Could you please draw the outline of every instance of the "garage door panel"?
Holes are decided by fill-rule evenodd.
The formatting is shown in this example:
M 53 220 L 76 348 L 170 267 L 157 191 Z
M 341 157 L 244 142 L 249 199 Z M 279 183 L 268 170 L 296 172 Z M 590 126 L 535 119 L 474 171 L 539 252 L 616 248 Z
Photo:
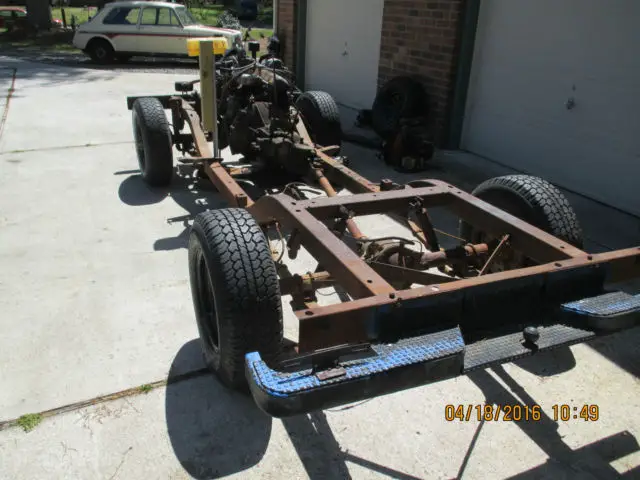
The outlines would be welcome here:
M 562 2 L 517 0 L 482 0 L 462 141 L 463 148 L 517 169 L 545 177 L 558 184 L 640 216 L 640 196 L 636 192 L 636 180 L 640 175 L 640 98 L 637 91 L 640 80 L 640 56 L 634 51 L 640 43 L 640 31 L 635 24 L 640 16 L 640 3 L 629 0 L 610 2 L 602 0 L 566 0 Z M 570 110 L 566 106 L 569 99 L 575 102 Z
M 527 94 L 530 83 L 524 83 L 520 91 L 513 92 L 488 89 L 485 98 L 475 104 L 472 108 L 482 112 L 481 122 L 492 124 L 502 120 L 513 125 L 517 125 L 523 136 L 527 129 L 548 129 L 552 135 L 551 140 L 556 139 L 560 134 L 566 140 L 589 143 L 594 149 L 600 144 L 607 145 L 610 150 L 627 155 L 636 155 L 640 149 L 638 138 L 638 122 L 624 120 L 640 116 L 640 97 L 629 91 L 605 92 L 596 84 L 591 88 L 583 82 L 574 92 L 569 88 L 546 92 L 543 99 L 536 101 L 535 97 Z M 570 98 L 574 98 L 575 104 L 572 111 L 568 111 L 566 104 Z M 499 106 L 505 101 L 510 105 L 507 111 Z M 611 108 L 612 104 L 617 105 L 615 109 Z M 470 123 L 465 130 L 470 128 Z
M 371 107 L 376 94 L 381 38 L 382 19 L 384 0 L 309 0 L 307 10 L 307 26 L 305 80 L 307 89 L 323 90 L 332 94 L 340 104 L 359 109 Z
M 479 85 L 483 93 L 481 98 L 477 98 L 469 108 L 470 118 L 475 117 L 474 110 L 481 113 L 482 122 L 492 123 L 502 118 L 509 123 L 518 124 L 523 131 L 529 128 L 548 128 L 552 134 L 551 141 L 561 135 L 566 139 L 572 139 L 590 144 L 595 148 L 600 144 L 607 145 L 610 150 L 626 155 L 637 155 L 640 150 L 640 144 L 638 140 L 640 109 L 640 97 L 638 87 L 622 86 L 609 82 L 610 88 L 602 88 L 603 82 L 596 80 L 583 80 L 573 85 L 568 77 L 565 81 L 549 81 L 549 77 L 542 74 L 521 76 L 513 74 L 506 87 L 503 78 L 504 73 L 500 70 L 497 75 L 492 75 L 487 79 L 488 85 Z M 572 110 L 567 110 L 567 103 L 571 98 L 576 103 Z
M 499 162 L 527 173 L 544 177 L 560 185 L 569 186 L 578 184 L 594 199 L 607 203 L 613 198 L 628 211 L 640 211 L 640 196 L 637 192 L 638 177 L 616 173 L 624 170 L 626 166 L 623 159 L 627 159 L 631 154 L 627 151 L 612 151 L 600 144 L 576 138 L 557 139 L 552 129 L 543 124 L 530 123 L 532 128 L 522 128 L 522 125 L 500 116 L 490 116 L 486 122 L 473 125 L 474 138 L 470 138 L 477 147 L 473 152 L 489 159 L 500 159 Z M 603 192 L 613 192 L 613 195 L 603 195 Z

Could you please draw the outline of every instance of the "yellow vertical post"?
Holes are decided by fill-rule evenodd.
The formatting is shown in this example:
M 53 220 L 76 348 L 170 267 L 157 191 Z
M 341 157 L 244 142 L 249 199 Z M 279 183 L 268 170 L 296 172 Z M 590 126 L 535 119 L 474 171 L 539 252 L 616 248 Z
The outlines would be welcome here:
M 201 120 L 203 129 L 207 132 L 213 132 L 214 156 L 219 158 L 217 119 L 217 107 L 215 71 L 214 41 L 209 39 L 200 41 L 199 50 L 200 89 L 201 101 Z

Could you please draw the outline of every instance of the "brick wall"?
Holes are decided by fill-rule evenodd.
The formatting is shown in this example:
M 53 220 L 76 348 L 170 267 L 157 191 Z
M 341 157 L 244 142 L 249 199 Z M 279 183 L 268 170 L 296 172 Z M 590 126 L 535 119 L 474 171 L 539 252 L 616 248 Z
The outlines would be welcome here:
M 276 0 L 278 2 L 277 17 L 278 15 L 277 23 L 278 27 L 277 34 L 282 44 L 284 57 L 283 59 L 285 63 L 291 70 L 295 71 L 295 60 L 296 50 L 295 46 L 296 32 L 296 0 Z
M 378 82 L 379 89 L 390 77 L 401 75 L 410 75 L 422 80 L 430 97 L 430 127 L 435 141 L 440 145 L 444 140 L 453 89 L 457 57 L 457 47 L 463 0 L 442 0 L 438 1 L 420 0 L 385 0 L 382 31 L 382 38 Z

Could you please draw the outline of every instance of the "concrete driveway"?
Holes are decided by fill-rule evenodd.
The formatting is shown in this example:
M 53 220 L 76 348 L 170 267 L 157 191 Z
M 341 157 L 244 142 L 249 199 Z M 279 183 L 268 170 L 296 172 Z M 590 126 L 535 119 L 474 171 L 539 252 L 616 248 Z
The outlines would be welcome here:
M 640 474 L 640 371 L 638 330 L 485 371 L 390 396 L 283 421 L 267 418 L 244 396 L 224 390 L 213 377 L 203 372 L 188 283 L 185 215 L 224 205 L 215 192 L 182 178 L 167 192 L 149 190 L 138 176 L 126 95 L 170 92 L 174 81 L 191 75 L 116 72 L 30 63 L 0 57 L 0 78 L 5 121 L 0 148 L 0 421 L 8 421 L 30 413 L 48 411 L 41 423 L 28 433 L 8 422 L 0 427 L 0 479 L 76 478 L 80 479 L 197 478 L 385 478 L 637 478 Z M 639 220 L 570 194 L 583 223 L 591 251 L 640 245 Z M 540 405 L 545 413 L 539 422 L 447 422 L 443 415 L 446 404 L 482 405 L 487 403 Z M 443 153 L 425 176 L 444 179 L 469 190 L 486 178 L 508 172 L 469 154 Z M 388 170 L 370 150 L 349 144 L 345 148 L 355 169 L 371 179 L 390 177 L 404 182 L 411 177 Z M 555 404 L 598 405 L 601 418 L 595 422 L 553 422 Z M 455 233 L 455 221 L 441 212 L 433 212 L 438 227 Z M 388 224 L 371 217 L 360 222 L 368 232 L 386 231 Z M 286 334 L 293 338 L 297 333 L 287 304 Z M 5 96 L 15 69 L 16 87 L 8 103 Z M 314 267 L 307 256 L 301 255 L 296 265 Z

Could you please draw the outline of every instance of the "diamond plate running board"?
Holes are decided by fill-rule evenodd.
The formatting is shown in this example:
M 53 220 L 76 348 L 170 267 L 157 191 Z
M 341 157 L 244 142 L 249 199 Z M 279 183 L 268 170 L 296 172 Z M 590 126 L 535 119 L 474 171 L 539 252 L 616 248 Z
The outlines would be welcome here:
M 584 320 L 589 327 L 600 330 L 616 330 L 630 327 L 636 324 L 640 323 L 640 295 L 633 295 L 623 292 L 613 292 L 594 297 L 588 298 L 565 304 L 562 307 L 566 317 L 577 321 Z
M 515 333 L 477 342 L 465 348 L 464 373 L 498 364 L 510 362 L 540 352 L 563 346 L 568 346 L 588 340 L 596 336 L 594 332 L 557 324 L 538 328 L 539 338 L 534 345 L 529 346 L 524 340 L 522 332 Z
M 341 361 L 337 360 L 331 365 L 316 366 L 315 370 L 302 362 L 306 356 L 298 357 L 299 363 L 283 364 L 279 370 L 270 369 L 257 352 L 247 354 L 245 372 L 254 400 L 263 411 L 274 417 L 283 417 L 315 411 L 391 393 L 468 373 L 474 370 L 508 362 L 543 351 L 586 341 L 596 336 L 640 324 L 640 298 L 619 291 L 560 305 L 535 328 L 527 329 L 523 332 L 510 333 L 465 345 L 460 327 L 455 327 L 424 335 L 403 339 L 391 344 L 372 344 L 365 357 Z M 330 349 L 331 353 L 347 349 L 341 347 Z M 320 352 L 321 357 L 328 352 Z
M 464 343 L 460 329 L 456 327 L 434 333 L 401 340 L 395 343 L 371 345 L 375 355 L 369 358 L 341 363 L 338 368 L 338 374 L 323 375 L 308 368 L 295 372 L 286 372 L 274 370 L 268 367 L 257 352 L 246 355 L 246 375 L 252 395 L 260 408 L 271 416 L 282 417 L 305 413 L 395 392 L 443 379 L 457 376 L 462 372 Z

